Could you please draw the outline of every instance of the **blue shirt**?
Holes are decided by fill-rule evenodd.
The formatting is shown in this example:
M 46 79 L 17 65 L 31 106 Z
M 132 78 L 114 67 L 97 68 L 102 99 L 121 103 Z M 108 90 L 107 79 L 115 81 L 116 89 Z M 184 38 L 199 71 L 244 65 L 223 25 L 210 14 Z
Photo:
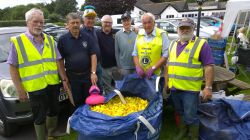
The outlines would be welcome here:
M 98 63 L 101 59 L 100 48 L 99 49 L 98 39 L 96 33 L 96 31 L 97 29 L 93 27 L 92 29 L 86 28 L 88 27 L 83 27 L 81 30 L 81 32 L 83 32 L 87 34 L 88 34 L 88 35 L 91 39 L 92 40 L 93 40 L 90 45 L 92 48 L 93 46 L 93 48 L 95 52 L 97 57 L 97 59 Z
M 62 58 L 66 59 L 65 60 L 65 65 L 66 71 L 70 72 L 81 73 L 90 73 L 91 63 L 91 55 L 96 54 L 91 46 L 91 43 L 94 41 L 85 33 L 80 33 L 79 37 L 77 38 L 73 37 L 71 33 L 69 32 L 64 35 L 61 36 L 58 41 L 58 49 L 61 54 Z

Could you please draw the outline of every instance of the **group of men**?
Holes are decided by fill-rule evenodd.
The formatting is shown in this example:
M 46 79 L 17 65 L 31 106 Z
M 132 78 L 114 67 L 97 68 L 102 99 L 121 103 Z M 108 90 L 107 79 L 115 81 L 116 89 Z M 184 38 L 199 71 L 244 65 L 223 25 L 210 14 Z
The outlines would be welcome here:
M 65 90 L 73 99 L 71 101 L 73 110 L 84 104 L 85 100 L 88 95 L 88 91 L 91 85 L 97 85 L 103 93 L 107 94 L 113 90 L 114 72 L 123 76 L 132 73 L 137 73 L 139 78 L 151 78 L 152 75 L 158 75 L 163 74 L 162 68 L 165 67 L 165 77 L 166 88 L 170 89 L 171 98 L 173 101 L 175 110 L 182 117 L 178 139 L 185 137 L 189 137 L 196 140 L 198 136 L 198 119 L 197 110 L 199 95 L 202 85 L 204 74 L 205 80 L 205 87 L 202 91 L 203 101 L 211 98 L 212 91 L 213 71 L 213 60 L 210 49 L 206 41 L 193 35 L 195 25 L 193 21 L 187 18 L 183 19 L 178 26 L 178 32 L 179 38 L 170 43 L 166 32 L 160 29 L 155 26 L 155 16 L 149 12 L 142 15 L 141 20 L 143 28 L 138 31 L 131 27 L 132 20 L 130 14 L 126 12 L 121 17 L 123 28 L 119 31 L 112 28 L 112 19 L 110 15 L 105 15 L 101 18 L 102 28 L 97 30 L 94 26 L 96 17 L 94 6 L 87 6 L 82 18 L 76 13 L 70 13 L 66 16 L 68 33 L 62 35 L 56 43 L 51 36 L 43 33 L 44 18 L 43 13 L 40 9 L 33 8 L 26 13 L 25 17 L 28 29 L 25 33 L 11 38 L 11 48 L 8 60 L 10 67 L 10 73 L 19 96 L 19 100 L 23 102 L 29 99 L 34 117 L 34 123 L 37 139 L 42 140 L 46 140 L 46 126 L 48 133 L 48 137 L 52 138 L 56 136 L 54 132 L 57 124 L 58 106 L 57 94 L 59 91 L 59 82 L 61 81 Z M 83 19 L 83 24 L 80 23 Z

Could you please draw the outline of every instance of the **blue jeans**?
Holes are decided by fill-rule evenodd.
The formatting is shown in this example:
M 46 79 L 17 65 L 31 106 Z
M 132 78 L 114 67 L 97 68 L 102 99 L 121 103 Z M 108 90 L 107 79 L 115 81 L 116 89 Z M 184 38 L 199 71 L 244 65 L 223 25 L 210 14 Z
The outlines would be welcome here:
M 197 111 L 198 106 L 199 102 L 199 92 L 183 91 L 178 90 L 176 91 L 170 91 L 172 100 L 174 105 L 175 111 L 180 114 L 183 119 L 185 124 L 188 125 L 198 125 L 199 123 L 199 121 Z

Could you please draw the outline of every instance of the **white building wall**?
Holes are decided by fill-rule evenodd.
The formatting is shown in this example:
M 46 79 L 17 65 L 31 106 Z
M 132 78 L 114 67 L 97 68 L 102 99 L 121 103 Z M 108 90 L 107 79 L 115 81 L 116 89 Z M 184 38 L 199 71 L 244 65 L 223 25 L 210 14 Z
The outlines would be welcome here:
M 145 12 L 140 9 L 134 6 L 134 10 L 131 11 L 131 17 L 135 18 L 134 19 L 134 22 L 139 22 L 141 18 L 141 17 L 143 14 Z
M 179 13 L 175 10 L 176 9 L 171 6 L 169 6 L 162 12 L 161 16 L 161 20 L 162 19 L 170 17 L 175 18 L 179 16 Z
M 174 18 L 189 17 L 197 17 L 198 15 L 198 11 L 183 12 L 179 12 L 175 10 L 176 9 L 171 6 L 169 6 L 162 12 L 161 17 L 161 19 L 170 18 Z M 214 9 L 216 10 L 212 10 L 206 11 L 207 10 L 202 10 L 202 16 L 208 16 L 217 15 L 225 13 L 225 10 L 218 10 Z

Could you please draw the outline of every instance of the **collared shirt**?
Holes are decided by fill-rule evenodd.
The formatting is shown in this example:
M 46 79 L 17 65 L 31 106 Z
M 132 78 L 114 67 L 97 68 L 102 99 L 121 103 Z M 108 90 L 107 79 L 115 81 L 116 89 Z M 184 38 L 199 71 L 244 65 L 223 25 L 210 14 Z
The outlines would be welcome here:
M 43 34 L 41 34 L 43 39 L 42 42 L 42 43 L 37 42 L 32 34 L 27 30 L 25 33 L 25 34 L 28 38 L 38 51 L 42 56 L 44 45 L 44 38 Z M 10 51 L 7 61 L 8 64 L 12 64 L 12 65 L 16 66 L 18 65 L 18 61 L 17 52 L 15 46 L 13 42 L 12 41 L 10 45 L 11 47 Z M 62 58 L 56 46 L 55 48 L 56 56 L 56 60 L 58 60 Z M 55 41 L 55 46 L 57 45 Z
M 166 34 L 167 33 L 163 33 L 161 34 L 162 40 L 162 52 L 161 56 L 167 58 L 168 56 L 168 49 L 170 42 Z M 151 34 L 146 34 L 148 33 L 144 32 L 144 40 L 145 42 L 149 42 L 153 40 L 156 36 L 156 28 L 154 28 Z M 132 54 L 132 56 L 138 56 L 138 52 L 136 43 L 134 45 L 134 50 Z M 137 43 L 137 37 L 136 39 L 135 43 L 136 41 Z
M 211 49 L 207 42 L 205 42 L 201 49 L 199 57 L 199 62 L 200 60 L 203 66 L 204 66 L 212 64 L 214 64 L 214 58 L 213 58 Z M 180 43 L 182 42 L 178 40 L 177 45 L 177 53 L 176 51 L 177 58 L 183 50 L 184 50 L 187 45 L 188 45 L 189 41 L 187 41 L 183 44 Z M 193 36 L 192 40 L 190 41 L 195 41 L 196 36 Z
M 125 28 L 122 28 L 122 32 L 126 32 Z M 131 26 L 130 31 L 133 31 Z
M 93 39 L 90 39 L 94 41 L 90 44 L 91 46 L 92 47 L 93 47 L 97 57 L 97 59 L 98 63 L 101 59 L 100 48 L 99 49 L 98 39 L 96 34 L 96 30 L 98 30 L 94 27 L 93 27 L 90 29 L 84 26 L 81 30 L 81 32 L 85 32 L 86 33 Z
M 134 47 L 135 40 L 137 35 L 134 31 L 131 30 L 128 32 L 123 29 L 123 30 L 118 31 L 115 36 L 115 54 L 116 58 L 117 66 L 123 69 L 133 69 L 135 68 L 132 55 L 131 55 L 133 51 Z
M 91 63 L 91 55 L 95 54 L 95 53 L 92 46 L 91 48 L 91 43 L 94 41 L 85 33 L 80 33 L 78 38 L 73 37 L 71 33 L 69 32 L 60 37 L 58 41 L 58 48 L 60 52 L 62 57 L 65 61 L 65 67 L 67 72 L 82 73 L 90 73 Z
M 113 67 L 117 65 L 116 63 L 115 52 L 115 35 L 118 30 L 112 29 L 110 33 L 107 34 L 102 31 L 102 29 L 98 29 L 100 30 L 97 30 L 96 34 L 98 38 L 99 48 L 100 46 L 101 58 L 101 64 L 103 68 L 109 68 Z

